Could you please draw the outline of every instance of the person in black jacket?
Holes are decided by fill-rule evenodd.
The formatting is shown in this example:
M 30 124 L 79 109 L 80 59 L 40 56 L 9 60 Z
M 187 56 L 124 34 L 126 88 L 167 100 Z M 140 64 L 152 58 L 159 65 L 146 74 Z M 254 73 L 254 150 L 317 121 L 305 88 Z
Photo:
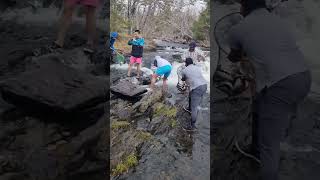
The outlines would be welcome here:
M 131 71 L 132 67 L 134 64 L 138 64 L 137 69 L 137 78 L 141 77 L 140 76 L 140 72 L 142 60 L 143 54 L 143 47 L 145 43 L 143 38 L 142 38 L 140 34 L 140 30 L 135 30 L 134 34 L 134 38 L 129 41 L 128 44 L 132 46 L 131 56 L 130 58 L 130 62 L 128 70 L 128 74 L 127 74 L 130 78 L 131 74 Z

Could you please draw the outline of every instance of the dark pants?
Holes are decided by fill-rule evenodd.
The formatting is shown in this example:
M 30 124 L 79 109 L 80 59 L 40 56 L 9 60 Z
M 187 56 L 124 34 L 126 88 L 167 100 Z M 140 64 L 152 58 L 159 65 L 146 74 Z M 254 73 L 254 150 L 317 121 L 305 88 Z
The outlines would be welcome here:
M 301 73 L 299 73 L 290 76 L 261 91 L 257 96 L 255 100 L 254 110 L 253 133 L 253 146 L 260 158 L 262 166 L 261 169 L 261 180 L 278 180 L 278 172 L 280 157 L 280 142 L 285 129 L 289 123 L 289 116 L 295 113 L 298 103 L 302 102 L 310 90 L 311 82 L 311 76 L 309 71 Z
M 207 85 L 205 84 L 206 85 L 202 85 L 192 90 L 189 94 L 189 109 L 191 110 L 191 114 L 192 120 L 191 125 L 195 125 L 198 113 L 198 108 L 197 108 L 200 104 L 203 96 L 206 92 L 207 89 Z

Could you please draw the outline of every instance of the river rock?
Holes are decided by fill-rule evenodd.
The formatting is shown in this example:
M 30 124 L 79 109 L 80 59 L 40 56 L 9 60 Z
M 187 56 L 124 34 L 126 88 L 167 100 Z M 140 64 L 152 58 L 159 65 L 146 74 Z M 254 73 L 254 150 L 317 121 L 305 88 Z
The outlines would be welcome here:
M 89 74 L 74 69 L 65 65 L 55 56 L 45 56 L 47 57 L 42 57 L 33 62 L 33 64 L 29 64 L 26 72 L 22 73 L 15 77 L 5 80 L 0 83 L 0 89 L 4 100 L 21 108 L 27 110 L 31 110 L 44 113 L 57 114 L 75 113 L 82 112 L 86 109 L 93 107 L 101 103 L 106 102 L 107 98 L 106 83 L 105 81 Z
M 76 48 L 74 49 L 68 50 L 63 52 L 63 53 L 57 55 L 57 58 L 62 62 L 67 65 L 76 69 L 82 70 L 85 71 L 87 67 L 91 65 L 91 63 L 89 57 L 83 52 L 82 48 Z
M 146 110 L 156 103 L 162 101 L 163 99 L 163 94 L 162 90 L 157 89 L 153 91 L 152 91 L 143 97 L 139 102 L 135 103 L 132 107 L 132 112 L 136 111 L 135 110 L 141 113 L 147 112 L 146 111 Z
M 179 62 L 183 62 L 182 57 L 182 55 L 180 54 L 174 54 L 172 55 L 173 59 L 177 60 Z
M 120 80 L 120 81 L 111 87 L 110 88 L 111 92 L 114 94 L 129 98 L 136 97 L 141 95 L 147 92 L 147 89 L 138 85 L 139 83 L 140 82 L 133 83 L 135 82 L 132 82 L 131 78 L 127 78 L 127 79 Z

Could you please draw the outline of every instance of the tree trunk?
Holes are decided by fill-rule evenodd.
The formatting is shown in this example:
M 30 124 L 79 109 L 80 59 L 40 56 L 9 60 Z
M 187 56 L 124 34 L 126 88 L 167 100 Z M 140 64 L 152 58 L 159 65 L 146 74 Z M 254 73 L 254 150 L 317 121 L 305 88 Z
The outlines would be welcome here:
M 131 1 L 133 0 L 128 0 L 128 4 L 127 15 L 127 19 L 129 23 L 128 30 L 128 34 L 131 34 L 132 30 L 130 18 L 131 18 L 130 15 L 131 5 Z

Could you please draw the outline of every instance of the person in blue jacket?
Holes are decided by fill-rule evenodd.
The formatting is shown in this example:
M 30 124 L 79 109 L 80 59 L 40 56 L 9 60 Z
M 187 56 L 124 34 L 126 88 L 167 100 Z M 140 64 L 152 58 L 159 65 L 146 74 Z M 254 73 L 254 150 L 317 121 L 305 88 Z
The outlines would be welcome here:
M 116 32 L 112 32 L 110 35 L 110 49 L 112 50 L 112 54 L 114 54 L 115 50 L 116 50 L 114 46 L 115 42 L 118 37 L 118 33 Z
M 145 44 L 144 38 L 141 37 L 140 32 L 141 34 L 140 30 L 135 30 L 134 34 L 133 35 L 134 37 L 127 44 L 132 46 L 132 49 L 131 54 L 129 67 L 128 70 L 128 74 L 127 74 L 130 78 L 131 74 L 131 71 L 132 67 L 134 64 L 138 64 L 137 69 L 137 78 L 141 77 L 140 76 L 140 71 L 142 62 L 143 52 L 143 47 Z

